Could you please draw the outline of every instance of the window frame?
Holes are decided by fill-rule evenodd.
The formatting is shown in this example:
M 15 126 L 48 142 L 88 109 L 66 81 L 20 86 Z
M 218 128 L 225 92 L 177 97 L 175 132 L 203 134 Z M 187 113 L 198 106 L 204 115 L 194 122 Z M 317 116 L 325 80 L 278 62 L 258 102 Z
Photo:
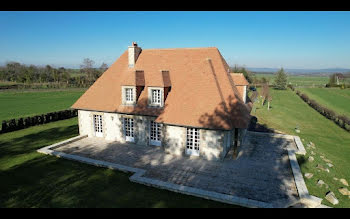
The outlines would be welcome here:
M 93 114 L 93 128 L 95 137 L 103 137 L 103 115 L 99 114 Z
M 135 105 L 136 103 L 136 86 L 122 86 L 122 104 L 125 105 Z
M 188 127 L 186 130 L 186 154 L 189 155 L 199 156 L 200 154 L 200 141 L 201 143 L 200 134 L 200 129 L 198 128 L 192 128 Z
M 163 107 L 164 101 L 164 88 L 160 87 L 148 87 L 148 106 L 151 107 Z M 154 90 L 158 91 L 158 94 L 155 95 L 159 97 L 158 98 L 156 102 L 154 102 L 154 95 L 153 91 L 156 91 Z
M 163 125 L 160 123 L 155 122 L 154 120 L 150 120 L 149 125 L 149 133 L 150 145 L 159 146 L 161 146 L 162 138 L 162 131 Z M 154 126 L 151 125 L 153 124 Z

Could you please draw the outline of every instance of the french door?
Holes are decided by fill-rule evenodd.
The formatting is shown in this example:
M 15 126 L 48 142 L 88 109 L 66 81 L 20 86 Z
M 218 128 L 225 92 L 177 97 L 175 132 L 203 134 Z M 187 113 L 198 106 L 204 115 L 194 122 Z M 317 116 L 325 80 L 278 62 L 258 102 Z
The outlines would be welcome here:
M 124 130 L 126 139 L 125 140 L 130 142 L 134 142 L 134 119 L 132 118 L 124 118 Z
M 200 140 L 199 129 L 193 128 L 187 128 L 187 135 L 186 150 L 186 154 L 188 155 L 192 155 L 199 156 L 199 150 Z
M 153 145 L 157 146 L 161 146 L 161 124 L 159 123 L 153 122 L 155 121 L 150 121 L 150 144 Z
M 103 137 L 103 133 L 102 120 L 102 115 L 93 115 L 94 122 L 94 126 L 95 136 L 98 137 Z

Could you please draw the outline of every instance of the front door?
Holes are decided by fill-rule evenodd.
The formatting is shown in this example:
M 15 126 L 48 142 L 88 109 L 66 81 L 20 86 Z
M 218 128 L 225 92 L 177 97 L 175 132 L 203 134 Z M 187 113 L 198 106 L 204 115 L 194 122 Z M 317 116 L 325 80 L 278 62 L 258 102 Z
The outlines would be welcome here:
M 126 141 L 133 142 L 134 142 L 134 119 L 130 118 L 124 118 L 124 130 L 126 138 Z
M 95 136 L 98 137 L 103 137 L 102 121 L 102 115 L 93 115 L 94 121 L 94 126 Z
M 153 145 L 157 146 L 161 146 L 161 124 L 159 123 L 153 122 L 155 121 L 150 121 L 150 144 Z
M 187 128 L 187 137 L 186 150 L 186 154 L 188 155 L 192 155 L 199 156 L 199 150 L 200 140 L 199 129 L 193 128 Z

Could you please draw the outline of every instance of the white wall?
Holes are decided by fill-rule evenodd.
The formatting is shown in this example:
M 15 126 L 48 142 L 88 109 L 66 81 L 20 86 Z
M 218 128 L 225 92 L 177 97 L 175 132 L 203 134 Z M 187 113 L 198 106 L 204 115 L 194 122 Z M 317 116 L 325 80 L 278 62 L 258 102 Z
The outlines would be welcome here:
M 107 113 L 79 110 L 78 109 L 79 129 L 81 135 L 88 135 L 88 137 L 94 137 L 95 135 L 93 127 L 93 115 L 95 114 L 102 115 L 103 121 L 103 137 L 107 140 L 116 141 L 122 143 L 126 143 L 123 128 L 123 117 L 129 117 L 134 118 L 134 132 L 135 144 L 148 146 L 150 137 L 149 134 L 149 122 L 156 117 L 128 115 L 115 113 Z M 200 156 L 209 160 L 215 160 L 222 159 L 232 144 L 234 135 L 229 133 L 230 131 L 224 131 L 200 129 Z M 164 125 L 162 129 L 162 148 L 168 153 L 179 155 L 185 155 L 187 135 L 187 128 L 178 126 Z

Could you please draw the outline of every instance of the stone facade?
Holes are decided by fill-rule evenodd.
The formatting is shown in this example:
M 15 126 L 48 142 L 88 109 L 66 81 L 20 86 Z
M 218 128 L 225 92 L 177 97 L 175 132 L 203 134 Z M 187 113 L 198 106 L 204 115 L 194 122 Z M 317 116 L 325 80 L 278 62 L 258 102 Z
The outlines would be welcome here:
M 88 137 L 95 137 L 94 125 L 93 120 L 93 115 L 102 115 L 102 122 L 103 138 L 107 140 L 114 141 L 122 143 L 126 143 L 123 122 L 124 118 L 134 118 L 134 143 L 140 145 L 150 146 L 150 121 L 155 120 L 155 117 L 149 116 L 130 115 L 115 113 L 100 112 L 80 110 L 78 111 L 79 129 L 80 135 L 88 135 Z M 199 129 L 200 133 L 200 138 L 199 155 L 208 160 L 222 160 L 233 146 L 234 142 L 235 134 L 234 130 L 227 131 L 219 130 Z M 167 153 L 179 155 L 185 155 L 186 153 L 187 127 L 184 127 L 164 124 L 162 127 L 161 148 Z M 239 130 L 238 135 L 239 146 L 244 137 L 245 130 Z

